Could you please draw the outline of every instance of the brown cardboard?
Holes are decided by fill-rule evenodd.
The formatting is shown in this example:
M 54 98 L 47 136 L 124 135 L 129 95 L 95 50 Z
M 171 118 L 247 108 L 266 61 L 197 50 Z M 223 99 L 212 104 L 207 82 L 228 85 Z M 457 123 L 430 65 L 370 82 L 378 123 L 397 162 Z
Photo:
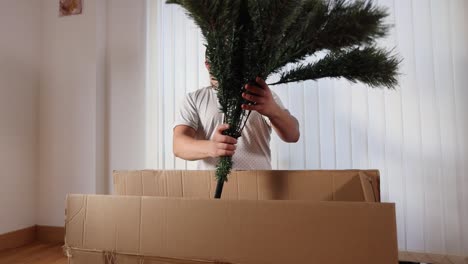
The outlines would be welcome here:
M 66 234 L 65 248 L 71 263 L 107 264 L 170 263 L 219 263 L 214 260 L 235 264 L 334 263 L 369 263 L 393 264 L 397 263 L 397 247 L 394 204 L 378 203 L 288 201 L 221 200 L 203 200 L 159 197 L 77 195 L 69 195 L 67 199 Z
M 268 170 L 258 171 L 233 171 L 229 177 L 229 181 L 224 186 L 222 198 L 230 200 L 298 200 L 321 201 L 370 201 L 380 202 L 379 185 L 379 174 L 377 170 L 298 170 L 294 171 Z M 213 197 L 216 184 L 214 171 L 163 170 L 144 170 L 140 171 L 114 171 L 114 195 L 134 195 L 176 197 L 204 198 L 209 199 Z

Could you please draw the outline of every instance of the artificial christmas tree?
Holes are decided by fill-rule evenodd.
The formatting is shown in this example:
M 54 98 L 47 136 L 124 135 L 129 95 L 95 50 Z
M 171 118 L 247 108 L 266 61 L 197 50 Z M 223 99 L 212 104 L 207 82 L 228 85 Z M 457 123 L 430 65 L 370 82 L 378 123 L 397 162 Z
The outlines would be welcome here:
M 382 22 L 388 14 L 385 9 L 377 6 L 371 1 L 321 0 L 168 0 L 167 2 L 181 5 L 200 28 L 206 41 L 207 57 L 210 64 L 210 72 L 218 81 L 218 98 L 224 117 L 224 122 L 230 126 L 223 134 L 239 138 L 251 111 L 242 109 L 242 104 L 252 104 L 241 97 L 245 91 L 244 84 L 255 83 L 256 76 L 265 79 L 274 74 L 279 74 L 280 78 L 271 85 L 324 78 L 345 78 L 353 82 L 361 82 L 373 87 L 396 87 L 399 60 L 389 52 L 376 46 L 376 40 L 386 35 L 389 27 Z M 232 157 L 221 157 L 218 163 L 216 175 L 218 179 L 218 185 L 215 197 L 220 199 L 223 185 L 232 167 Z M 304 60 L 311 56 L 315 59 L 312 63 Z M 292 65 L 292 69 L 286 70 L 286 65 Z

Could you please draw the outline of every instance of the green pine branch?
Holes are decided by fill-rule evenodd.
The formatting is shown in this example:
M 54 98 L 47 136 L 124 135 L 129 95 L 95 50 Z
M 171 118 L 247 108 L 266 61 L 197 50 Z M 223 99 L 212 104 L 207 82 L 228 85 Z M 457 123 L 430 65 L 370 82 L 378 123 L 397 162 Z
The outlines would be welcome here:
M 271 72 L 276 72 L 287 63 L 298 62 L 311 55 L 319 51 L 326 50 L 337 50 L 351 46 L 362 45 L 368 45 L 374 43 L 376 39 L 381 38 L 387 35 L 389 26 L 384 24 L 383 21 L 388 14 L 385 8 L 378 7 L 371 1 L 353 1 L 339 0 L 331 1 L 313 0 L 303 1 L 302 9 L 298 16 L 296 21 L 289 29 L 279 43 L 286 43 L 278 47 L 284 49 L 278 57 L 277 64 L 273 66 Z
M 200 28 L 206 42 L 207 58 L 211 66 L 210 72 L 218 81 L 218 100 L 225 117 L 225 122 L 231 126 L 224 134 L 239 138 L 250 113 L 241 109 L 241 105 L 246 102 L 241 96 L 245 84 L 254 82 L 256 76 L 266 79 L 272 74 L 281 73 L 280 83 L 318 79 L 327 77 L 336 78 L 345 78 L 353 82 L 363 82 L 373 87 L 384 86 L 393 89 L 397 84 L 397 73 L 399 60 L 389 52 L 375 47 L 377 39 L 387 36 L 389 26 L 383 23 L 388 14 L 387 10 L 378 6 L 371 0 L 188 0 L 168 0 L 167 3 L 181 5 Z M 225 181 L 232 166 L 232 157 L 223 157 L 218 164 L 217 177 Z M 303 65 L 299 64 L 310 56 L 314 56 L 318 52 L 325 52 L 329 55 L 312 64 Z M 280 73 L 286 65 L 300 65 L 294 69 Z
M 348 51 L 342 51 L 332 52 L 316 62 L 300 66 L 294 69 L 282 73 L 279 81 L 270 85 L 272 85 L 309 80 L 316 80 L 322 78 L 344 78 L 354 83 L 361 82 L 373 87 L 379 87 L 384 86 L 390 88 L 394 88 L 398 83 L 397 78 L 398 72 L 398 67 L 400 60 L 389 52 L 384 50 L 373 47 L 367 47 L 363 48 L 355 48 Z

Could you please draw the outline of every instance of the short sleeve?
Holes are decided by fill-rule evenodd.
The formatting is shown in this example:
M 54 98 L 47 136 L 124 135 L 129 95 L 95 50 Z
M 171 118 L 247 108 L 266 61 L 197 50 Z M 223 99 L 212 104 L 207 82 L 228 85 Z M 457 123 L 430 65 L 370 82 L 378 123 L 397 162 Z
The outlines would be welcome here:
M 176 111 L 175 121 L 173 125 L 173 128 L 180 125 L 185 125 L 191 127 L 196 130 L 198 129 L 199 119 L 198 111 L 197 111 L 195 103 L 192 97 L 192 94 L 187 94 L 184 98 L 180 105 L 180 106 L 177 112 Z

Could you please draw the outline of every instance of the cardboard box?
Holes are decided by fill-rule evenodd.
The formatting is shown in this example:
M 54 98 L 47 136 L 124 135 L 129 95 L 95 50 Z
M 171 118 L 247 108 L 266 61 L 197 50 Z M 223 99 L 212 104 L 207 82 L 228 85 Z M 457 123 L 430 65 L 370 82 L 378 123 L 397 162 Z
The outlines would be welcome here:
M 329 264 L 356 263 L 365 264 L 370 263 L 393 264 L 397 263 L 397 248 L 395 211 L 394 204 L 355 202 L 266 201 L 242 200 L 206 200 L 154 197 L 128 196 L 69 195 L 67 199 L 66 232 L 66 242 L 65 247 L 70 263 L 106 264 L 219 263 L 246 264 L 325 263 Z
M 290 171 L 272 170 L 258 171 L 233 171 L 229 177 L 229 181 L 224 186 L 222 199 L 235 200 L 243 199 L 254 200 L 297 200 L 320 201 L 361 201 L 380 202 L 379 179 L 379 172 L 375 170 L 302 170 Z M 211 199 L 214 195 L 216 184 L 214 171 L 163 170 L 144 170 L 140 171 L 114 171 L 113 175 L 114 181 L 114 195 L 132 195 L 203 198 Z

